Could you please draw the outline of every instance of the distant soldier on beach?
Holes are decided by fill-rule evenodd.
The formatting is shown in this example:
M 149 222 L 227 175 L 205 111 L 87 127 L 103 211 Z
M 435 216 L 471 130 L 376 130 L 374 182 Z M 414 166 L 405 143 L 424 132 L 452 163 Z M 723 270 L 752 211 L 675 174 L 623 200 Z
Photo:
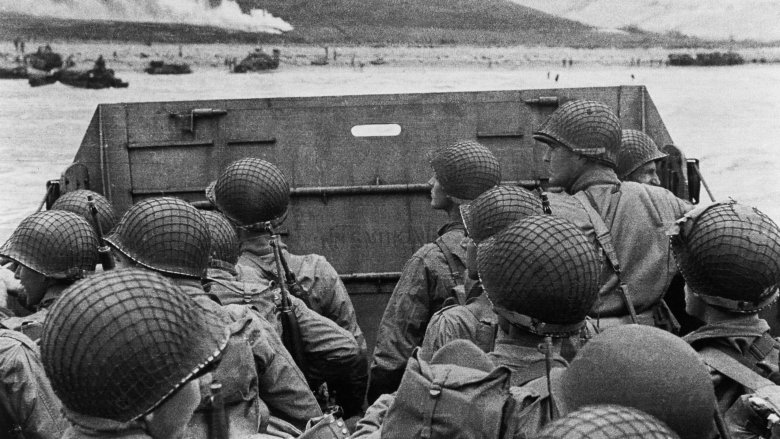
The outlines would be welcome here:
M 465 251 L 461 246 L 465 233 L 459 208 L 465 201 L 472 200 L 488 189 L 500 183 L 501 171 L 499 161 L 491 151 L 476 141 L 464 140 L 432 151 L 430 163 L 435 175 L 428 181 L 431 186 L 431 208 L 447 212 L 449 222 L 439 229 L 437 241 L 423 246 L 408 260 L 394 289 L 380 323 L 369 383 L 368 402 L 372 403 L 382 394 L 395 392 L 400 382 L 408 359 L 415 347 L 421 344 L 428 324 L 432 315 L 441 308 L 447 299 L 454 296 L 454 288 L 463 284 L 466 258 Z M 465 303 L 465 297 L 455 297 L 457 303 Z
M 678 324 L 662 299 L 677 270 L 668 256 L 668 240 L 665 231 L 692 206 L 664 188 L 630 182 L 621 182 L 615 172 L 622 134 L 620 121 L 613 111 L 603 103 L 585 100 L 572 100 L 561 105 L 533 134 L 535 139 L 548 145 L 550 149 L 545 158 L 551 165 L 550 185 L 563 187 L 565 194 L 550 194 L 552 213 L 570 220 L 604 250 L 609 262 L 604 274 L 605 284 L 600 298 L 590 315 L 602 327 L 634 322 L 662 327 L 676 332 Z

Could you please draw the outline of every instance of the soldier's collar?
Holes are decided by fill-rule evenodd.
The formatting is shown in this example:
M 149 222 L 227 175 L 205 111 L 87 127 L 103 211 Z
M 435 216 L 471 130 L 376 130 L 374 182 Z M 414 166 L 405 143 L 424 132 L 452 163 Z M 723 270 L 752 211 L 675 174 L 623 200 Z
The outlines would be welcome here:
M 505 319 L 511 324 L 527 330 L 532 333 L 542 336 L 550 336 L 554 338 L 568 337 L 568 336 L 579 333 L 585 324 L 585 320 L 576 323 L 568 324 L 553 324 L 544 322 L 539 319 L 522 314 L 494 305 L 494 312 L 499 316 Z

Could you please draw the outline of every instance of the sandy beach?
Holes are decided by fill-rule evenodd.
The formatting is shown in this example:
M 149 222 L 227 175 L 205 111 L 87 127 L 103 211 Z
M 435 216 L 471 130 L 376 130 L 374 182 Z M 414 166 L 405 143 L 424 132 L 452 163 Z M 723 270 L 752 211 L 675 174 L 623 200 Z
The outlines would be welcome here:
M 454 46 L 374 46 L 327 47 L 328 64 L 323 68 L 398 66 L 425 66 L 438 67 L 457 66 L 519 68 L 528 67 L 570 68 L 568 60 L 572 62 L 572 67 L 583 66 L 634 66 L 638 59 L 641 67 L 662 67 L 670 53 L 686 53 L 694 56 L 698 53 L 716 51 L 711 49 L 668 49 L 664 48 L 612 49 L 584 49 L 516 46 L 502 47 Z M 54 51 L 60 53 L 64 59 L 71 55 L 78 68 L 90 68 L 97 57 L 102 54 L 106 60 L 107 66 L 117 71 L 142 71 L 151 60 L 163 60 L 167 62 L 187 63 L 194 69 L 227 69 L 226 60 L 239 60 L 258 48 L 270 54 L 272 49 L 277 48 L 281 51 L 281 68 L 288 66 L 307 66 L 324 58 L 326 54 L 325 46 L 307 45 L 289 45 L 259 46 L 244 44 L 153 44 L 149 45 L 123 42 L 94 42 L 54 41 L 49 43 Z M 772 63 L 780 62 L 780 47 L 768 47 L 736 50 L 748 63 L 763 60 Z M 0 62 L 4 65 L 12 65 L 17 54 L 11 41 L 0 43 Z M 47 43 L 43 41 L 28 41 L 25 48 L 28 53 Z M 729 50 L 723 47 L 722 52 Z

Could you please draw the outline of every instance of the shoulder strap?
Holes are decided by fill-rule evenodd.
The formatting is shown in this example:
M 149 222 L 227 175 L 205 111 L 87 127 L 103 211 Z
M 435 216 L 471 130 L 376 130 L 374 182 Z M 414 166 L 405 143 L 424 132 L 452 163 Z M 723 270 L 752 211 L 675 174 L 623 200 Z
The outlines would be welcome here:
M 774 385 L 775 383 L 755 372 L 741 362 L 721 350 L 711 347 L 707 347 L 698 352 L 706 364 L 722 374 L 737 382 L 752 391 L 770 385 Z
M 593 206 L 592 202 L 585 192 L 581 191 L 575 194 L 574 198 L 580 203 L 587 213 L 596 233 L 596 237 L 600 245 L 604 251 L 614 271 L 619 275 L 621 272 L 621 268 L 617 254 L 613 244 L 611 234 L 603 219 Z
M 459 291 L 454 289 L 459 285 L 463 285 L 464 281 L 463 279 L 462 270 L 465 270 L 465 265 L 456 259 L 447 242 L 443 239 L 440 236 L 435 242 L 437 246 L 441 251 L 445 258 L 453 280 L 455 284 L 452 289 L 457 299 L 459 304 L 465 304 L 466 300 L 465 290 Z

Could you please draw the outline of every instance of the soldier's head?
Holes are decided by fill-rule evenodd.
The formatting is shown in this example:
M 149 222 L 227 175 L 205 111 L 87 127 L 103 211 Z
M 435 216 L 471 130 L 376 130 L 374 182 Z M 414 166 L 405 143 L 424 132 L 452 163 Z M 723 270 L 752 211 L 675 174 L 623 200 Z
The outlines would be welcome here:
M 245 158 L 235 161 L 226 167 L 215 182 L 207 188 L 206 196 L 225 216 L 239 228 L 263 228 L 266 223 L 278 224 L 282 222 L 286 215 L 289 202 L 290 189 L 287 179 L 280 169 L 273 164 L 264 160 L 256 158 Z
M 155 439 L 179 437 L 201 400 L 198 379 L 215 365 L 227 345 L 229 332 L 215 315 L 195 302 L 177 286 L 156 273 L 129 268 L 99 273 L 69 287 L 52 307 L 44 324 L 41 346 L 42 363 L 53 389 L 64 405 L 66 416 L 71 419 L 95 418 L 126 422 L 143 419 L 148 433 Z
M 545 160 L 550 162 L 551 171 L 550 184 L 569 190 L 588 164 L 595 163 L 615 169 L 617 153 L 620 146 L 621 128 L 619 119 L 608 106 L 600 102 L 585 100 L 573 100 L 565 103 L 552 113 L 539 129 L 533 133 L 533 138 L 550 146 L 550 150 L 545 156 Z
M 143 199 L 125 212 L 111 235 L 106 237 L 106 242 L 113 248 L 118 267 L 131 267 L 136 265 L 153 270 L 170 277 L 200 279 L 205 278 L 210 254 L 210 236 L 206 221 L 198 210 L 185 201 L 170 197 Z
M 755 208 L 731 201 L 694 209 L 677 222 L 669 232 L 671 248 L 678 267 L 686 283 L 686 311 L 700 319 L 706 304 L 726 312 L 746 314 L 755 313 L 771 304 L 777 299 L 780 282 L 780 228 L 767 216 Z
M 12 235 L 0 249 L 0 255 L 18 263 L 17 275 L 23 287 L 22 295 L 28 307 L 36 305 L 40 302 L 49 286 L 58 283 L 69 284 L 93 272 L 98 261 L 98 239 L 92 225 L 80 216 L 71 212 L 50 210 L 32 214 L 21 222 Z
M 542 336 L 567 337 L 580 332 L 587 314 L 593 306 L 598 295 L 600 268 L 598 257 L 592 245 L 576 226 L 563 219 L 549 215 L 536 215 L 519 220 L 480 244 L 478 248 L 478 268 L 484 289 L 493 303 L 496 314 L 513 327 Z
M 211 257 L 209 263 L 210 268 L 222 269 L 231 272 L 235 272 L 235 266 L 238 261 L 240 251 L 240 247 L 238 237 L 235 228 L 225 216 L 217 212 L 211 211 L 200 211 L 206 222 L 210 234 L 211 250 Z
M 92 191 L 83 189 L 80 189 L 63 194 L 55 201 L 50 210 L 63 210 L 75 213 L 83 217 L 92 224 L 96 231 L 100 231 L 105 235 L 110 233 L 117 221 L 117 217 L 113 207 L 107 199 L 102 195 Z M 97 213 L 97 223 L 89 210 L 88 197 L 92 197 Z
M 656 165 L 657 161 L 668 156 L 660 150 L 652 139 L 646 134 L 640 131 L 628 129 L 622 131 L 621 145 L 617 157 L 616 173 L 621 180 L 653 185 L 657 186 L 661 184 L 657 172 Z
M 556 420 L 547 425 L 536 435 L 534 439 L 621 439 L 629 437 L 633 438 L 656 439 L 679 439 L 678 435 L 662 422 L 650 415 L 634 408 L 615 405 L 593 405 L 584 407 L 568 414 L 564 417 Z
M 467 237 L 464 242 L 467 254 L 466 266 L 470 277 L 476 280 L 477 272 L 476 249 L 481 242 L 497 233 L 516 221 L 528 216 L 542 214 L 543 212 L 540 198 L 536 196 L 531 192 L 518 186 L 496 186 L 484 192 L 471 202 L 460 205 L 461 216 L 467 232 Z
M 663 330 L 648 326 L 636 325 L 625 325 L 608 329 L 592 338 L 577 354 L 569 368 L 563 372 L 561 380 L 561 395 L 556 395 L 565 412 L 571 412 L 587 406 L 601 404 L 616 404 L 640 410 L 653 416 L 663 422 L 683 439 L 703 439 L 711 437 L 714 426 L 715 395 L 709 372 L 694 349 L 681 339 Z
M 445 147 L 436 149 L 430 153 L 430 163 L 435 175 L 428 181 L 431 186 L 431 206 L 435 209 L 448 210 L 455 207 L 465 201 L 474 199 L 488 189 L 499 184 L 501 179 L 501 171 L 499 161 L 491 151 L 476 141 L 468 140 L 462 140 Z

